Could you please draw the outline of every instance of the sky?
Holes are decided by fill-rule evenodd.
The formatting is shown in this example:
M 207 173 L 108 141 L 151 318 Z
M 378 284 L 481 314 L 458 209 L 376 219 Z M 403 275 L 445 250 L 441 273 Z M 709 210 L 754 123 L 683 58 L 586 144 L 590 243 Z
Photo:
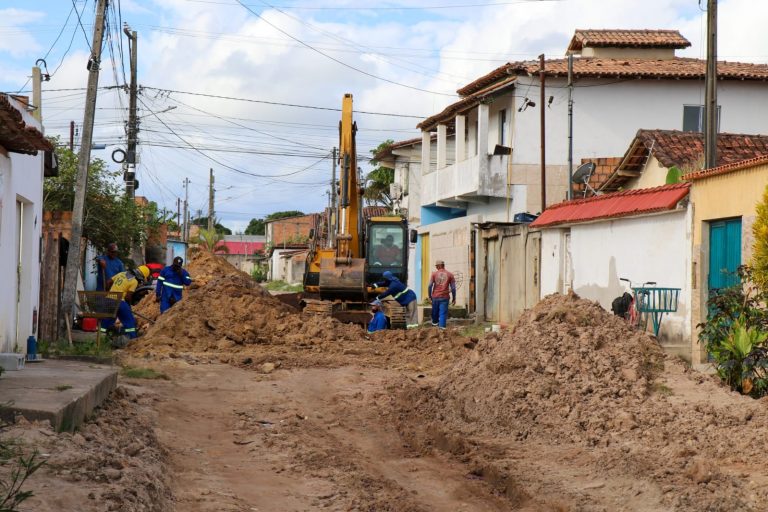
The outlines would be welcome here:
M 695 0 L 110 0 L 107 34 L 102 55 L 94 141 L 107 147 L 91 154 L 110 162 L 113 150 L 125 147 L 128 97 L 123 88 L 129 74 L 129 47 L 120 25 L 126 23 L 138 33 L 139 135 L 138 193 L 175 212 L 178 198 L 184 198 L 183 181 L 189 177 L 189 210 L 208 212 L 208 170 L 214 168 L 216 218 L 235 232 L 242 232 L 251 220 L 279 210 L 319 211 L 326 205 L 331 169 L 331 149 L 337 145 L 341 101 L 344 93 L 353 93 L 359 155 L 367 155 L 385 139 L 402 140 L 420 136 L 415 124 L 457 100 L 455 90 L 508 61 L 533 59 L 542 53 L 553 58 L 562 57 L 575 29 L 678 29 L 693 45 L 677 55 L 703 58 L 706 13 Z M 68 144 L 70 121 L 82 126 L 90 42 L 92 38 L 96 0 L 0 0 L 0 92 L 30 91 L 30 68 L 42 57 L 52 79 L 43 83 L 43 115 L 45 132 Z M 768 63 L 768 39 L 763 32 L 768 19 L 768 0 L 719 0 L 718 53 L 721 60 Z M 359 162 L 365 173 L 371 168 L 366 161 Z

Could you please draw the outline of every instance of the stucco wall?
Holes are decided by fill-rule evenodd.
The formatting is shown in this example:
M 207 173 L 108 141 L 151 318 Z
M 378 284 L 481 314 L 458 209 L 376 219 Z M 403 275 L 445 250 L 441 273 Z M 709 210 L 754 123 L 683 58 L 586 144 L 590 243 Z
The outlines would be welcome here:
M 575 225 L 570 227 L 570 252 L 573 273 L 572 282 L 573 290 L 583 298 L 597 301 L 609 312 L 612 300 L 626 291 L 627 287 L 619 278 L 630 278 L 638 286 L 645 281 L 655 281 L 659 287 L 672 287 L 681 288 L 677 312 L 665 315 L 661 323 L 660 340 L 663 344 L 688 345 L 690 337 L 690 255 L 689 251 L 691 239 L 690 224 L 690 209 L 659 215 L 655 215 Z M 562 247 L 562 229 L 544 229 L 542 239 L 542 258 L 541 295 L 563 291 L 565 251 Z
M 4 276 L 4 285 L 0 291 L 0 352 L 26 351 L 26 338 L 33 334 L 33 315 L 39 304 L 39 287 L 40 279 L 39 253 L 42 219 L 43 154 L 32 156 L 8 153 L 0 147 L 0 275 Z M 17 313 L 16 275 L 19 261 L 21 270 Z M 20 224 L 23 231 L 21 239 L 21 255 L 18 241 Z M 23 213 L 19 219 L 19 202 L 23 203 Z M 17 333 L 17 317 L 18 321 L 18 338 Z
M 430 253 L 428 259 L 430 263 L 430 272 L 434 270 L 434 262 L 439 259 L 445 262 L 446 269 L 457 274 L 457 280 L 461 279 L 461 283 L 457 288 L 457 305 L 467 306 L 469 299 L 469 280 L 470 274 L 469 263 L 470 259 L 471 223 L 477 221 L 477 217 L 464 217 L 456 219 L 448 220 L 419 227 L 419 234 L 429 233 L 430 241 Z
M 737 217 L 742 217 L 742 263 L 747 263 L 751 257 L 753 237 L 751 230 L 756 214 L 756 206 L 760 201 L 768 183 L 768 165 L 765 164 L 748 169 L 740 170 L 717 176 L 693 181 L 690 197 L 693 204 L 693 244 L 692 251 L 693 273 L 693 295 L 691 325 L 692 332 L 697 333 L 695 326 L 706 318 L 706 301 L 709 293 L 707 285 L 709 260 L 708 221 Z M 697 336 L 692 337 L 692 351 L 697 362 L 704 361 L 706 357 L 702 348 L 698 343 Z

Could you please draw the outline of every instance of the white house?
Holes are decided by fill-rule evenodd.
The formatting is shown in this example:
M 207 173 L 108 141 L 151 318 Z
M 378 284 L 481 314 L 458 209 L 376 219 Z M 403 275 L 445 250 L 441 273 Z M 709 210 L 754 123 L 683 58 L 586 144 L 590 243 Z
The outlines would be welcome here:
M 416 275 L 416 289 L 424 291 L 427 272 L 435 259 L 444 259 L 449 270 L 461 271 L 470 287 L 474 278 L 481 279 L 482 268 L 471 268 L 477 247 L 472 225 L 484 222 L 513 222 L 517 213 L 541 211 L 540 122 L 539 102 L 539 61 L 508 62 L 457 91 L 462 98 L 417 125 L 422 131 L 420 166 L 419 215 L 419 241 L 410 274 Z M 691 45 L 677 30 L 577 30 L 566 52 L 573 55 L 573 161 L 621 156 L 639 128 L 650 127 L 669 130 L 702 130 L 705 60 L 676 57 L 674 51 Z M 768 132 L 768 65 L 722 62 L 718 63 L 720 131 L 748 133 Z M 564 201 L 568 187 L 568 58 L 545 61 L 546 133 L 546 205 Z M 459 294 L 459 301 L 470 305 L 472 294 Z M 408 212 L 417 207 L 411 199 Z
M 0 293 L 0 352 L 26 352 L 26 337 L 36 334 L 40 283 L 40 257 L 44 161 L 43 151 L 53 151 L 52 145 L 43 137 L 41 124 L 27 111 L 24 103 L 7 95 L 0 94 L 0 270 L 4 285 Z

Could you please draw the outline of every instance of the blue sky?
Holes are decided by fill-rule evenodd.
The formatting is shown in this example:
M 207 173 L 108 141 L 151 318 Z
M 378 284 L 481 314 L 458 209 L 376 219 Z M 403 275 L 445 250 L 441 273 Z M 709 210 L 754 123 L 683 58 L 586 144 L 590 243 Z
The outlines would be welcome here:
M 139 84 L 157 89 L 143 89 L 139 104 L 142 121 L 140 138 L 139 193 L 174 211 L 177 197 L 183 197 L 182 181 L 189 176 L 191 209 L 207 208 L 207 170 L 213 166 L 217 176 L 217 214 L 225 226 L 242 231 L 250 219 L 281 209 L 318 210 L 324 206 L 331 164 L 326 155 L 335 144 L 339 112 L 189 95 L 174 90 L 276 103 L 339 108 L 343 93 L 354 93 L 356 110 L 412 116 L 431 115 L 455 99 L 454 90 L 507 61 L 532 58 L 541 53 L 561 57 L 575 28 L 676 28 L 694 43 L 684 54 L 699 58 L 705 17 L 696 0 L 556 0 L 546 1 L 460 0 L 366 1 L 320 0 L 244 1 L 260 18 L 233 0 L 113 0 L 112 27 L 126 21 L 139 35 Z M 44 83 L 43 115 L 47 134 L 68 138 L 70 120 L 82 124 L 88 49 L 83 31 L 91 40 L 95 0 L 74 0 L 84 26 L 79 28 L 71 0 L 0 0 L 0 91 L 26 90 L 30 67 L 50 50 L 46 62 L 53 79 Z M 768 2 L 720 0 L 720 55 L 729 60 L 768 62 L 768 40 L 762 32 L 768 17 Z M 104 89 L 98 97 L 95 140 L 109 147 L 93 154 L 108 161 L 112 151 L 123 146 L 127 96 L 118 89 Z M 416 136 L 418 118 L 357 114 L 359 152 L 364 154 L 387 138 L 400 140 Z M 111 47 L 106 45 L 101 70 L 101 87 L 122 84 L 128 56 L 127 41 L 114 29 Z

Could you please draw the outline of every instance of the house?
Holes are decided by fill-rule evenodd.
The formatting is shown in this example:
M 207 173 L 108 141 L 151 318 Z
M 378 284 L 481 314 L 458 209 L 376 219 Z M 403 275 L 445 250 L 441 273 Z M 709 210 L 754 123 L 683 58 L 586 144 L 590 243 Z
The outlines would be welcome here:
M 25 101 L 0 93 L 0 272 L 4 277 L 5 290 L 0 295 L 0 352 L 25 352 L 27 336 L 37 335 L 37 325 L 40 288 L 40 242 L 41 238 L 44 165 L 44 151 L 53 152 L 52 144 L 43 136 L 41 123 L 32 116 Z
M 266 243 L 266 237 L 253 235 L 225 235 L 219 246 L 226 247 L 226 249 L 221 255 L 231 264 L 242 271 L 251 274 L 255 266 L 260 264 L 264 259 L 264 250 Z
M 737 267 L 750 262 L 754 240 L 752 226 L 756 217 L 756 207 L 760 202 L 768 184 L 768 153 L 743 161 L 726 164 L 714 168 L 688 173 L 682 177 L 691 183 L 691 201 L 694 205 L 692 223 L 692 270 L 691 274 L 692 302 L 691 328 L 695 331 L 697 325 L 707 318 L 707 299 L 713 290 L 738 284 Z M 704 347 L 698 343 L 697 335 L 691 338 L 691 351 L 694 362 L 706 362 Z
M 435 259 L 444 259 L 448 268 L 481 283 L 483 269 L 477 266 L 478 236 L 472 227 L 490 222 L 513 223 L 517 214 L 542 211 L 542 207 L 563 202 L 569 189 L 568 84 L 568 58 L 548 59 L 544 62 L 546 109 L 546 186 L 542 189 L 539 104 L 540 80 L 540 61 L 508 62 L 456 91 L 462 98 L 417 125 L 422 132 L 421 144 L 406 140 L 393 154 L 420 151 L 419 165 L 420 179 L 410 181 L 409 216 L 414 208 L 420 207 L 417 248 L 410 273 L 416 276 L 415 289 L 424 297 L 428 275 Z M 573 161 L 598 161 L 606 175 L 639 129 L 650 126 L 662 130 L 702 131 L 705 60 L 677 57 L 674 52 L 691 44 L 675 30 L 577 30 L 566 51 L 573 56 L 573 130 L 572 147 Z M 718 63 L 719 127 L 725 133 L 768 133 L 768 65 L 727 62 Z M 476 299 L 478 311 L 483 307 L 480 297 L 468 292 L 471 285 L 459 293 L 459 302 L 469 305 Z M 413 183 L 419 183 L 418 194 L 413 193 Z
M 281 280 L 292 283 L 301 282 L 303 275 L 303 266 L 301 275 L 297 276 L 298 272 L 287 272 L 288 265 L 280 259 L 284 254 L 291 259 L 298 251 L 308 251 L 311 232 L 319 225 L 320 214 L 309 214 L 291 217 L 265 221 L 265 239 L 266 255 L 269 259 L 269 270 L 268 279 L 274 281 Z

